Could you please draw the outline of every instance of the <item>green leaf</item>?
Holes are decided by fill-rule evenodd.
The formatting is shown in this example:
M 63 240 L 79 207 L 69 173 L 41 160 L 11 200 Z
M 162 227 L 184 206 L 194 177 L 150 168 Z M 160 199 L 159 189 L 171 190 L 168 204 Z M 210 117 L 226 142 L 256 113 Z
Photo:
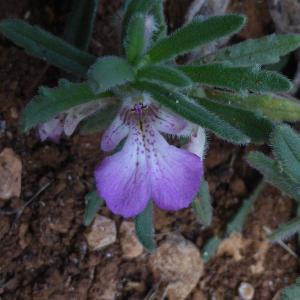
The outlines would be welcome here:
M 69 17 L 65 32 L 65 37 L 67 41 L 78 48 L 82 50 L 87 50 L 91 39 L 97 10 L 99 4 L 99 0 L 73 0 L 72 5 L 72 11 Z
M 143 14 L 147 14 L 154 6 L 157 1 L 161 1 L 159 0 L 128 0 L 130 1 L 126 1 L 125 7 L 125 11 L 123 21 L 123 25 L 122 27 L 125 32 L 127 31 L 127 28 L 131 18 L 136 14 L 138 13 Z
M 251 152 L 247 157 L 249 164 L 263 174 L 266 181 L 275 186 L 295 199 L 300 199 L 300 185 L 290 180 L 288 176 L 280 167 L 276 161 L 270 158 L 259 152 Z
M 87 118 L 83 121 L 80 129 L 80 133 L 83 134 L 93 134 L 102 131 L 108 127 L 111 122 L 112 122 L 120 108 L 120 106 L 118 102 L 117 104 L 111 105 L 108 107 L 97 112 L 93 115 Z
M 164 13 L 164 4 L 162 0 L 158 0 L 160 1 L 154 1 L 156 2 L 150 12 L 151 14 L 153 13 L 156 23 L 156 31 L 154 32 L 153 41 L 155 41 L 159 40 L 167 35 L 167 26 Z
M 146 249 L 151 252 L 152 252 L 156 249 L 156 245 L 154 240 L 153 217 L 153 205 L 152 201 L 149 201 L 148 205 L 146 208 L 142 213 L 135 217 L 135 227 L 137 236 L 140 242 L 143 246 Z
M 235 67 L 228 65 L 215 63 L 213 64 L 198 66 L 183 66 L 178 68 L 181 70 L 195 82 L 215 87 L 226 88 L 231 89 L 236 91 L 247 90 L 255 92 L 267 92 L 271 91 L 275 92 L 284 91 L 289 91 L 292 87 L 292 83 L 285 77 L 275 72 L 263 70 L 259 70 L 258 66 L 252 67 Z
M 300 46 L 300 35 L 293 34 L 287 35 L 277 35 L 273 34 L 261 38 L 252 40 L 250 39 L 232 46 L 220 49 L 220 50 L 204 59 L 206 61 L 216 61 L 221 62 L 226 61 L 231 63 L 235 66 L 251 66 L 255 64 L 264 65 L 269 64 L 273 64 L 279 62 L 281 56 L 283 56 L 296 49 Z
M 300 299 L 300 278 L 298 278 L 295 284 L 288 287 L 283 290 L 280 300 L 295 300 Z
M 271 135 L 271 143 L 273 148 L 273 152 L 278 160 L 282 166 L 285 172 L 291 176 L 291 178 L 297 182 L 300 182 L 300 136 L 288 125 L 283 124 L 275 127 Z
M 127 62 L 126 60 L 120 57 L 110 56 L 106 56 L 98 59 L 94 65 L 92 65 L 88 72 L 88 76 L 89 84 L 95 94 L 103 92 L 124 84 L 134 80 L 135 76 L 134 72 L 131 66 Z
M 85 226 L 89 226 L 90 225 L 97 214 L 100 208 L 103 206 L 104 202 L 98 195 L 97 191 L 93 191 L 86 194 L 85 198 L 86 208 L 85 206 L 84 219 L 84 224 Z
M 192 205 L 196 214 L 196 215 L 201 223 L 206 226 L 210 226 L 212 222 L 212 215 L 213 215 L 210 196 L 209 187 L 207 181 L 203 180 L 201 184 L 200 190 L 197 196 L 194 200 Z
M 162 65 L 151 65 L 153 66 L 148 66 L 138 71 L 137 78 L 141 79 L 145 79 L 151 81 L 155 81 L 163 83 L 170 85 L 174 88 L 185 88 L 191 86 L 192 82 L 189 77 L 187 77 L 184 73 L 179 71 L 175 68 L 170 66 Z
M 108 94 L 94 95 L 86 83 L 65 83 L 55 88 L 49 88 L 43 87 L 39 89 L 39 93 L 26 107 L 22 115 L 21 124 L 24 130 L 27 131 L 37 125 L 45 122 L 49 120 L 55 116 L 59 113 L 64 112 L 73 107 L 92 101 L 99 100 L 103 97 L 110 95 Z
M 238 211 L 234 216 L 231 221 L 227 224 L 226 229 L 226 235 L 229 236 L 233 233 L 236 232 L 242 232 L 245 223 L 248 216 L 251 212 L 253 208 L 254 203 L 259 196 L 265 186 L 265 185 L 262 181 L 255 189 L 249 198 L 244 200 L 241 207 L 240 207 Z
M 275 121 L 287 121 L 294 122 L 300 120 L 300 102 L 299 104 L 295 98 L 295 100 L 271 94 L 256 95 L 244 96 L 237 95 L 232 93 L 228 93 L 215 90 L 206 89 L 206 95 L 210 98 L 219 102 L 233 106 L 237 107 L 242 108 L 256 112 L 261 112 L 267 117 Z
M 233 126 L 237 128 L 246 135 L 250 137 L 253 142 L 258 143 L 263 143 L 267 141 L 271 132 L 273 128 L 272 122 L 267 119 L 260 114 L 250 111 L 243 109 L 230 106 L 214 102 L 210 100 L 203 98 L 197 97 L 193 98 L 208 110 L 212 112 Z
M 215 40 L 234 33 L 241 29 L 245 22 L 245 17 L 238 15 L 227 15 L 223 16 L 218 16 L 212 17 L 204 21 L 200 18 L 196 18 L 191 22 L 168 36 L 158 41 L 148 52 L 148 58 L 150 62 L 155 63 L 171 59 L 177 56 L 188 52 L 207 43 L 211 42 Z
M 140 14 L 135 14 L 130 20 L 128 26 L 127 34 L 125 44 L 125 50 L 128 61 L 133 64 L 136 64 L 141 57 L 142 57 L 145 47 L 145 17 L 147 16 Z
M 249 142 L 249 138 L 231 125 L 224 121 L 214 114 L 210 112 L 200 105 L 192 103 L 189 98 L 177 92 L 168 89 L 162 86 L 158 85 L 154 83 L 144 81 L 141 81 L 133 84 L 133 86 L 139 90 L 147 92 L 152 95 L 152 97 L 163 105 L 169 108 L 186 119 L 203 127 L 211 130 L 219 136 L 224 139 L 234 143 L 243 144 Z
M 216 236 L 212 238 L 206 243 L 201 251 L 203 260 L 206 263 L 214 256 L 216 251 L 222 240 L 222 239 L 217 236 Z
M 94 64 L 95 57 L 74 47 L 61 39 L 42 29 L 36 26 L 32 26 L 21 20 L 9 19 L 0 22 L 0 32 L 17 45 L 24 48 L 29 53 L 32 55 L 47 61 L 47 62 L 64 70 L 75 74 L 76 75 L 84 77 L 90 65 Z
M 300 231 L 300 218 L 298 217 L 299 218 L 295 218 L 287 223 L 280 225 L 278 229 L 268 236 L 268 239 L 273 242 L 278 241 L 285 240 L 287 239 L 296 233 Z

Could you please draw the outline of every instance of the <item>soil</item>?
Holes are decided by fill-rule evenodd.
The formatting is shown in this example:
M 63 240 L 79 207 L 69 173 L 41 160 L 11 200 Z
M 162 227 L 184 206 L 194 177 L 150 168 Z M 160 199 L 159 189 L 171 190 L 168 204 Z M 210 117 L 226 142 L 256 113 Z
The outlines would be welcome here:
M 39 143 L 34 132 L 25 134 L 20 131 L 18 124 L 21 112 L 40 85 L 55 86 L 57 79 L 68 75 L 42 61 L 31 57 L 8 41 L 0 37 L 0 152 L 7 147 L 12 148 L 20 157 L 23 165 L 21 197 L 16 197 L 6 201 L 0 201 L 0 299 L 6 300 L 15 299 L 150 299 L 157 285 L 148 264 L 151 255 L 145 253 L 136 259 L 128 259 L 123 256 L 119 241 L 101 251 L 89 251 L 84 233 L 86 229 L 83 224 L 84 196 L 93 186 L 93 170 L 103 156 L 99 148 L 100 135 L 82 136 L 78 133 L 58 144 Z M 209 299 L 226 300 L 239 299 L 238 288 L 241 282 L 251 283 L 255 290 L 254 300 L 276 300 L 282 288 L 294 282 L 299 270 L 299 260 L 278 245 L 265 245 L 266 228 L 273 229 L 293 216 L 295 210 L 293 201 L 268 185 L 256 202 L 254 210 L 248 219 L 240 243 L 238 259 L 228 251 L 214 257 L 207 263 L 202 277 L 188 299 Z M 235 213 L 243 200 L 251 194 L 260 177 L 258 173 L 249 167 L 244 159 L 245 154 L 251 150 L 251 146 L 246 148 L 231 145 L 211 136 L 206 161 L 206 174 L 213 200 L 214 214 L 213 225 L 205 230 L 196 220 L 190 208 L 177 213 L 169 213 L 156 210 L 156 235 L 159 242 L 170 232 L 178 232 L 191 241 L 200 249 L 208 239 L 223 232 L 227 222 Z M 11 17 L 26 18 L 31 24 L 37 24 L 62 37 L 63 29 L 68 15 L 69 1 L 49 0 L 0 0 L 0 19 Z M 116 44 L 121 2 L 101 0 L 90 50 L 97 55 L 117 53 Z M 272 23 L 265 1 L 231 1 L 230 10 L 249 15 L 248 26 L 236 39 L 262 36 L 272 31 Z M 180 26 L 189 1 L 179 1 L 174 0 L 166 2 L 166 12 L 171 31 Z M 113 215 L 104 207 L 100 213 L 116 221 L 118 230 L 121 222 L 120 218 Z M 297 253 L 296 239 L 291 239 L 286 244 Z M 38 197 L 32 198 L 38 192 Z

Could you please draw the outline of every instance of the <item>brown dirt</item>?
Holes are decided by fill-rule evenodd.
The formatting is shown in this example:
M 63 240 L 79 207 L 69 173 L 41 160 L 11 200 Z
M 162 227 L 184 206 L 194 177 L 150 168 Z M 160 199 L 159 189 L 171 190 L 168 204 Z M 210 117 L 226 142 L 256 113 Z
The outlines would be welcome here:
M 0 131 L 0 152 L 7 147 L 12 148 L 20 157 L 23 163 L 22 180 L 22 193 L 20 198 L 14 198 L 7 202 L 0 202 L 0 299 L 6 300 L 15 299 L 147 299 L 157 284 L 148 266 L 149 254 L 144 254 L 136 259 L 127 259 L 123 257 L 119 241 L 99 252 L 90 252 L 87 247 L 82 223 L 84 207 L 84 195 L 93 185 L 92 173 L 95 166 L 102 158 L 99 148 L 100 135 L 84 136 L 76 134 L 69 140 L 65 139 L 58 145 L 38 142 L 34 132 L 25 135 L 18 128 L 19 117 L 23 108 L 36 91 L 38 84 L 54 85 L 58 78 L 67 75 L 51 66 L 41 75 L 46 63 L 29 56 L 4 38 L 0 38 L 0 123 L 5 120 L 6 128 Z M 200 299 L 204 295 L 209 299 L 239 300 L 237 291 L 239 284 L 244 281 L 255 286 L 255 300 L 272 300 L 281 288 L 294 281 L 299 270 L 298 260 L 276 245 L 264 246 L 264 226 L 273 229 L 293 215 L 293 202 L 273 188 L 267 187 L 262 195 L 256 202 L 254 213 L 248 219 L 243 237 L 248 246 L 240 248 L 241 259 L 237 261 L 229 254 L 215 257 L 206 265 L 204 274 L 189 299 Z M 180 232 L 187 239 L 195 243 L 199 248 L 211 237 L 224 231 L 225 224 L 236 211 L 242 200 L 249 195 L 259 178 L 258 174 L 249 168 L 242 157 L 250 150 L 230 145 L 212 137 L 206 161 L 206 175 L 214 201 L 214 212 L 213 227 L 204 230 L 196 221 L 190 209 L 175 213 L 156 211 L 156 238 L 161 239 L 170 231 Z M 8 1 L 0 0 L 0 19 L 11 17 L 23 18 L 29 14 L 29 21 L 62 36 L 68 8 L 64 1 L 12 0 Z M 91 47 L 92 52 L 99 55 L 117 52 L 115 39 L 118 35 L 114 29 L 118 19 L 119 1 L 106 1 L 102 0 L 98 14 L 95 33 Z M 249 14 L 252 21 L 240 37 L 256 37 L 268 32 L 270 20 L 264 1 L 243 1 L 232 1 L 231 9 Z M 167 15 L 172 29 L 178 26 L 189 1 L 173 1 L 167 1 Z M 44 191 L 18 215 L 25 203 L 44 187 Z M 120 218 L 113 216 L 104 208 L 100 213 L 115 220 L 119 229 Z M 291 248 L 296 250 L 295 240 L 288 243 Z

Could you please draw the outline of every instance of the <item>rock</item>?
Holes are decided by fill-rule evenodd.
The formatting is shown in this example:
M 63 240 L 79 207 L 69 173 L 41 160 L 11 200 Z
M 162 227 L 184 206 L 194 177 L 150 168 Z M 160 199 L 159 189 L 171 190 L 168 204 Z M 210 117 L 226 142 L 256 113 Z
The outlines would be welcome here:
M 112 220 L 103 216 L 97 216 L 91 226 L 91 227 L 85 235 L 89 246 L 92 251 L 100 250 L 109 245 L 113 244 L 116 240 L 116 236 L 117 234 L 115 222 Z
M 176 300 L 184 300 L 191 292 L 194 289 L 203 273 L 204 268 L 204 264 L 200 256 L 199 249 L 192 243 L 186 240 L 181 236 L 172 233 L 165 241 L 160 244 L 150 260 L 150 266 L 154 276 L 157 281 L 161 281 L 165 284 L 164 295 L 169 297 L 169 299 Z
M 5 148 L 0 154 L 0 199 L 8 200 L 13 197 L 19 197 L 21 193 L 21 182 L 22 164 L 20 158 L 15 154 L 13 150 L 9 148 Z
M 239 287 L 238 289 L 239 295 L 242 299 L 243 300 L 252 300 L 254 296 L 254 292 L 255 292 L 254 288 L 251 284 L 244 282 L 242 282 Z
M 137 257 L 142 254 L 143 250 L 143 247 L 139 241 L 136 235 L 135 231 L 135 227 L 134 223 L 127 221 L 123 221 L 120 227 L 120 242 L 124 257 L 129 258 L 133 258 Z

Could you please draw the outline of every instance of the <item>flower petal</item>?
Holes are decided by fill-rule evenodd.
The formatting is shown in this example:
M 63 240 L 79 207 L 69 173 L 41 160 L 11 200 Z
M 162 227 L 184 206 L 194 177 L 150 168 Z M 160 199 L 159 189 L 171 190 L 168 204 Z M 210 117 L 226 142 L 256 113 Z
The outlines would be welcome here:
M 145 155 L 140 153 L 139 143 L 135 134 L 131 132 L 130 136 L 127 139 L 123 149 L 119 152 L 105 159 L 95 172 L 96 183 L 98 191 L 101 196 L 105 200 L 107 205 L 112 212 L 127 218 L 135 216 L 142 212 L 145 209 L 150 198 L 151 188 L 148 174 L 147 163 L 145 159 Z
M 201 158 L 202 160 L 204 156 L 206 148 L 206 135 L 205 130 L 201 127 L 200 126 L 195 130 L 193 131 L 190 138 L 190 142 L 186 145 L 186 149 L 191 152 L 195 154 Z
M 202 162 L 199 157 L 185 150 L 168 145 L 162 136 L 156 138 L 156 145 L 157 149 L 155 157 L 151 159 L 151 170 L 152 192 L 153 201 L 162 209 L 167 210 L 179 210 L 188 207 L 199 190 L 200 182 L 203 175 L 203 167 Z
M 104 133 L 101 140 L 101 149 L 104 151 L 111 151 L 127 136 L 129 132 L 129 128 L 128 127 L 124 122 L 122 118 L 120 113 L 119 113 L 109 127 Z
M 39 126 L 38 129 L 38 133 L 39 137 L 42 142 L 48 139 L 55 143 L 59 143 L 60 138 L 63 132 L 63 120 L 64 116 L 60 115 Z
M 187 125 L 187 122 L 183 119 L 168 111 L 160 108 L 155 113 L 155 117 L 156 117 L 153 125 L 158 131 L 169 134 L 177 134 L 183 130 Z

